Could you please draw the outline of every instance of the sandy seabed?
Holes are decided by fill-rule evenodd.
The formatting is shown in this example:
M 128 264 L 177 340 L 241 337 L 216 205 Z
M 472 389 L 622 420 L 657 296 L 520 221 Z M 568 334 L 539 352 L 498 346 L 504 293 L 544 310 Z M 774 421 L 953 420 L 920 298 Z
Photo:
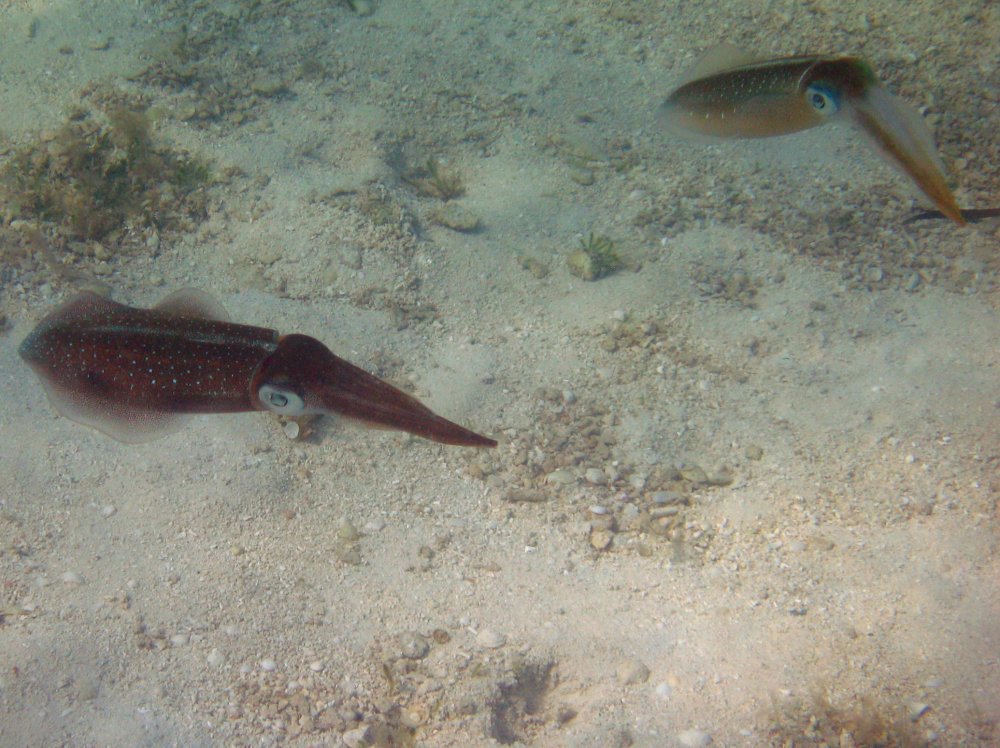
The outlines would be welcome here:
M 888 86 L 928 117 L 962 205 L 996 205 L 1000 148 L 998 6 L 987 3 L 663 3 L 589 0 L 149 3 L 0 1 L 0 168 L 72 120 L 102 124 L 115 106 L 148 113 L 155 146 L 207 160 L 211 174 L 177 215 L 132 212 L 110 233 L 81 239 L 60 223 L 0 204 L 0 384 L 0 746 L 642 746 L 997 745 L 1000 713 L 1000 339 L 997 225 L 915 221 L 909 188 L 845 129 L 827 128 L 768 143 L 678 143 L 656 128 L 655 107 L 703 49 L 725 40 L 769 56 L 840 51 L 869 58 Z M 317 336 L 340 355 L 413 392 L 441 414 L 500 440 L 496 450 L 466 450 L 323 419 L 297 439 L 269 414 L 200 417 L 155 443 L 123 445 L 57 415 L 15 349 L 41 317 L 78 288 L 97 284 L 127 303 L 147 307 L 177 288 L 196 285 L 220 299 L 236 321 Z M 571 275 L 566 257 L 593 236 L 610 238 L 622 268 L 593 282 Z

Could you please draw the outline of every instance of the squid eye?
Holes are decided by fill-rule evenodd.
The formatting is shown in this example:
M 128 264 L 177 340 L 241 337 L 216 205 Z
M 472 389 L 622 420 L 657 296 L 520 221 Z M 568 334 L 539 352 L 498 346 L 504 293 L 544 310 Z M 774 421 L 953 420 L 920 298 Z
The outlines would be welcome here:
M 281 415 L 293 416 L 303 414 L 305 407 L 304 399 L 298 394 L 290 389 L 266 384 L 260 387 L 258 391 L 258 397 L 266 409 Z
M 816 85 L 812 85 L 807 88 L 806 93 L 807 101 L 813 109 L 824 116 L 829 116 L 837 112 L 839 108 L 837 97 L 834 92 Z

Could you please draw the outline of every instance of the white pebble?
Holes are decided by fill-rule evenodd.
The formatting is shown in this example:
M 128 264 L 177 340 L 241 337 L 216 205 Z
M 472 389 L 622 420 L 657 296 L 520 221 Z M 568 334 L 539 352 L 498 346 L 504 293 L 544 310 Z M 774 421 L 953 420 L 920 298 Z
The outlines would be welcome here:
M 672 693 L 672 687 L 667 682 L 661 682 L 655 687 L 654 691 L 657 697 L 664 700 L 668 700 Z
M 506 642 L 506 636 L 491 629 L 486 628 L 479 631 L 476 637 L 477 644 L 484 648 L 491 649 L 495 649 L 503 646 Z
M 261 669 L 267 672 L 274 672 L 277 668 L 277 663 L 272 659 L 265 659 L 260 662 Z
M 75 571 L 68 571 L 62 574 L 61 580 L 64 584 L 71 585 L 80 585 L 84 583 L 83 577 Z
M 170 642 L 172 647 L 181 647 L 187 645 L 189 642 L 189 636 L 186 634 L 175 634 L 170 637 Z
M 310 663 L 309 668 L 314 672 L 322 672 L 324 668 L 324 665 L 322 661 L 317 660 Z
M 588 482 L 594 484 L 604 484 L 607 480 L 605 472 L 597 468 L 590 468 L 585 471 L 585 477 Z
M 386 524 L 384 520 L 380 518 L 376 518 L 365 523 L 364 528 L 365 532 L 378 532 L 385 528 Z
M 207 657 L 208 664 L 214 667 L 218 667 L 225 663 L 225 658 L 218 648 L 213 648 Z
M 103 517 L 108 518 L 112 516 L 116 513 L 117 509 L 114 505 L 106 505 L 101 508 L 101 513 Z
M 696 729 L 690 729 L 678 733 L 677 737 L 680 744 L 686 748 L 705 748 L 713 743 L 713 739 L 707 732 Z

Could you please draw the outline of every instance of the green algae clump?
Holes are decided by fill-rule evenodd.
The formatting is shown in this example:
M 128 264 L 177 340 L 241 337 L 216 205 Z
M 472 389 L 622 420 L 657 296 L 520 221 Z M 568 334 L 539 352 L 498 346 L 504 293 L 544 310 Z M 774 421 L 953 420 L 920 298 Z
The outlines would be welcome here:
M 78 241 L 101 240 L 130 221 L 161 227 L 180 217 L 204 213 L 204 203 L 192 197 L 210 178 L 209 164 L 193 156 L 158 145 L 153 139 L 151 121 L 144 110 L 115 105 L 102 112 L 78 111 L 56 130 L 44 132 L 12 154 L 0 169 L 0 222 L 7 223 L 17 219 L 50 226 L 68 239 Z
M 620 270 L 623 264 L 621 259 L 614 249 L 614 242 L 607 236 L 590 233 L 586 239 L 581 239 L 579 248 L 568 255 L 567 263 L 572 274 L 586 281 L 594 281 Z
M 438 198 L 443 201 L 448 201 L 463 196 L 465 192 L 464 182 L 460 175 L 443 165 L 432 156 L 426 162 L 423 167 L 403 174 L 402 179 L 416 189 L 421 196 Z

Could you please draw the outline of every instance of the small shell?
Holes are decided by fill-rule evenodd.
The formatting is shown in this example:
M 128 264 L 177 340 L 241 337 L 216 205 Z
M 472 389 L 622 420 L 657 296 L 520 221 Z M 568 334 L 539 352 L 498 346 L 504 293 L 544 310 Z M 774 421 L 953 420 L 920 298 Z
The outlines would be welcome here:
M 558 469 L 551 472 L 545 477 L 546 482 L 549 483 L 563 485 L 569 485 L 577 482 L 577 478 L 571 470 L 562 469 Z
M 704 470 L 699 465 L 685 465 L 680 468 L 680 473 L 683 478 L 693 483 L 703 484 L 708 482 L 708 478 Z
M 502 647 L 506 642 L 506 636 L 491 629 L 486 628 L 479 631 L 476 637 L 476 641 L 479 646 L 488 649 L 496 649 Z
M 412 729 L 418 727 L 427 722 L 430 716 L 429 710 L 426 705 L 417 703 L 403 708 L 400 712 L 400 721 L 404 726 Z

